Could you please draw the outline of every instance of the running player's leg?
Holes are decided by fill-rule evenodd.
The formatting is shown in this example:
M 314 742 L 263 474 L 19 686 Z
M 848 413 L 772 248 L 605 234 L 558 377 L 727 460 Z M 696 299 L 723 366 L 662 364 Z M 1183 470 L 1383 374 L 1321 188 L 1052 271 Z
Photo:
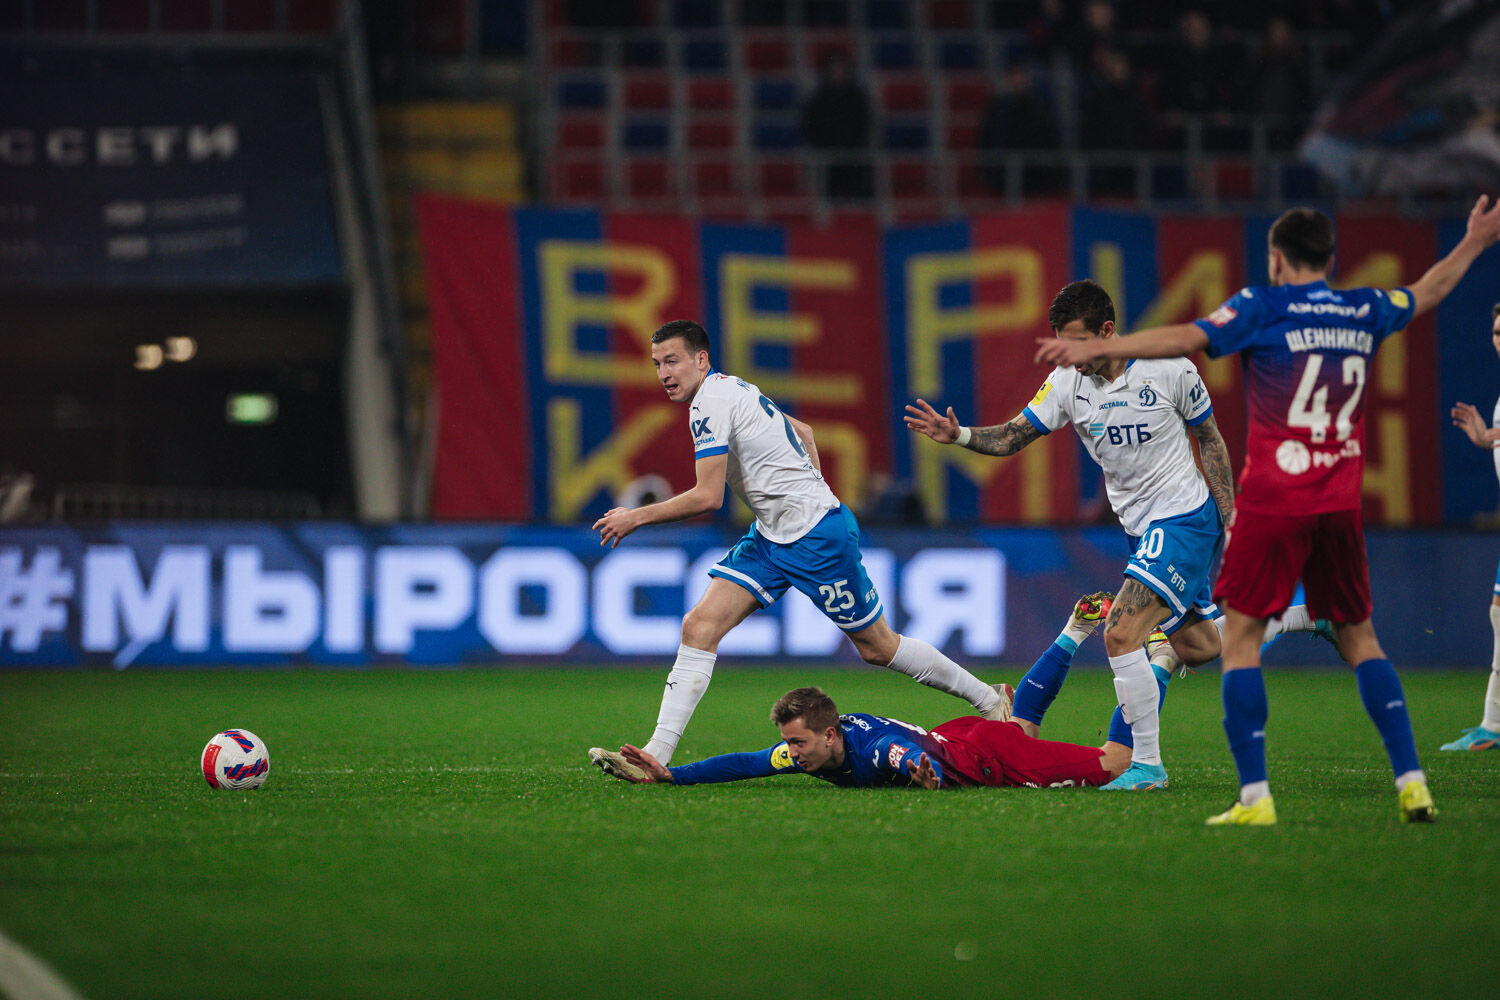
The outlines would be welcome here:
M 1478 727 L 1467 730 L 1455 741 L 1442 745 L 1441 749 L 1445 751 L 1500 749 L 1500 571 L 1498 571 L 1489 613 L 1493 636 L 1492 663 L 1484 702 L 1482 718 Z
M 981 715 L 1009 717 L 1011 695 L 1006 685 L 989 686 L 927 642 L 895 633 L 885 620 L 880 599 L 861 561 L 858 523 L 847 507 L 841 505 L 799 540 L 783 545 L 772 544 L 765 547 L 781 573 L 849 637 L 864 661 L 900 672 L 923 684 L 964 699 Z
M 1070 668 L 1072 659 L 1079 645 L 1090 636 L 1108 615 L 1113 594 L 1106 590 L 1081 597 L 1075 604 L 1065 625 L 1053 643 L 1037 660 L 1019 682 L 1011 716 L 1029 736 L 1037 737 L 1045 714 L 1060 690 Z
M 1362 703 L 1381 736 L 1393 771 L 1403 821 L 1430 821 L 1436 816 L 1417 753 L 1403 686 L 1393 666 L 1380 645 L 1370 618 L 1372 607 L 1366 550 L 1362 530 L 1362 514 L 1358 509 L 1321 515 L 1314 550 L 1303 575 L 1310 607 L 1333 620 L 1343 656 L 1353 667 Z
M 1209 818 L 1208 823 L 1264 825 L 1275 822 L 1274 804 L 1271 800 L 1266 759 L 1265 730 L 1268 717 L 1268 702 L 1259 660 L 1260 644 L 1268 618 L 1289 604 L 1311 545 L 1310 519 L 1263 514 L 1242 510 L 1237 513 L 1235 527 L 1225 551 L 1214 596 L 1224 608 L 1222 697 L 1224 732 L 1239 775 L 1240 795 L 1230 810 Z

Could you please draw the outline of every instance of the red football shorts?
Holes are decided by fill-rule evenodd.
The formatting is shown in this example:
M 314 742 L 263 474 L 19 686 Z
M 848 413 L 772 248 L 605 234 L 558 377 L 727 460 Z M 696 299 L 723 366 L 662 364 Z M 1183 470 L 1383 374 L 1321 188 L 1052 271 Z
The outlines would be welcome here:
M 930 732 L 942 742 L 950 778 L 961 785 L 1052 787 L 1074 785 L 1102 785 L 1110 779 L 1100 762 L 1104 752 L 1099 748 L 1033 738 L 1025 734 L 1017 723 L 991 721 L 975 716 L 953 719 L 936 727 Z
M 1286 515 L 1237 510 L 1228 538 L 1214 592 L 1216 602 L 1258 619 L 1278 615 L 1290 604 L 1299 578 L 1303 584 L 1311 615 L 1345 625 L 1370 619 L 1373 608 L 1361 510 L 1355 509 L 1307 515 Z

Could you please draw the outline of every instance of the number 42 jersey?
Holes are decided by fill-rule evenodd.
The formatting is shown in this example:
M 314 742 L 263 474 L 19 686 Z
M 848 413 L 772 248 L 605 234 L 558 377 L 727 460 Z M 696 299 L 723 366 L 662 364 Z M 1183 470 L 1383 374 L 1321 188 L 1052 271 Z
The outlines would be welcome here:
M 1372 357 L 1383 339 L 1405 327 L 1413 315 L 1413 300 L 1408 289 L 1331 289 L 1324 281 L 1309 284 L 1244 288 L 1197 325 L 1208 335 L 1210 357 L 1240 353 L 1246 389 L 1248 413 L 1247 449 L 1236 507 L 1259 512 L 1313 514 L 1360 508 L 1364 457 L 1364 404 Z
M 801 441 L 780 409 L 755 386 L 733 376 L 711 372 L 700 386 L 689 407 L 690 428 L 694 439 L 695 460 L 728 453 L 727 483 L 754 513 L 756 530 L 769 541 L 784 544 L 798 540 L 841 503 L 813 465 Z

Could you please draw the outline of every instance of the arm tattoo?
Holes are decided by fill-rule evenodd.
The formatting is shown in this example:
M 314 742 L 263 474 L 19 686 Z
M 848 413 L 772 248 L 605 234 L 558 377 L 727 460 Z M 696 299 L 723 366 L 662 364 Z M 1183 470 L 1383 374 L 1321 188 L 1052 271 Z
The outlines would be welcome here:
M 997 456 L 1012 455 L 1040 437 L 1040 433 L 1023 414 L 1002 425 L 971 428 L 972 436 L 965 448 L 983 454 Z
M 1215 419 L 1211 416 L 1192 429 L 1198 441 L 1202 471 L 1220 512 L 1226 526 L 1234 508 L 1234 485 L 1231 465 L 1226 446 L 1217 428 Z

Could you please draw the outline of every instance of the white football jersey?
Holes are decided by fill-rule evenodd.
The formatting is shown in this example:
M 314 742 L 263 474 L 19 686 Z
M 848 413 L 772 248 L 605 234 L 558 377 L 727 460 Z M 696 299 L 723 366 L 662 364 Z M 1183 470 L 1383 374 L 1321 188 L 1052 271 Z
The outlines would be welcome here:
M 1152 522 L 1197 510 L 1210 495 L 1193 457 L 1186 427 L 1200 423 L 1212 414 L 1210 398 L 1194 365 L 1184 358 L 1134 360 L 1117 380 L 1109 382 L 1100 376 L 1083 376 L 1071 367 L 1058 367 L 1049 376 L 1022 414 L 1044 435 L 1071 423 L 1104 474 L 1108 498 L 1125 531 L 1138 538 Z
M 697 391 L 688 409 L 696 459 L 728 453 L 727 482 L 754 514 L 756 530 L 768 540 L 784 544 L 799 539 L 841 503 L 814 467 L 786 417 L 757 387 L 733 376 L 711 372 Z
M 1492 422 L 1491 426 L 1495 428 L 1500 428 L 1500 400 L 1497 400 L 1496 406 L 1492 415 Z M 1492 454 L 1497 474 L 1497 478 L 1500 478 L 1500 449 L 1492 449 Z

